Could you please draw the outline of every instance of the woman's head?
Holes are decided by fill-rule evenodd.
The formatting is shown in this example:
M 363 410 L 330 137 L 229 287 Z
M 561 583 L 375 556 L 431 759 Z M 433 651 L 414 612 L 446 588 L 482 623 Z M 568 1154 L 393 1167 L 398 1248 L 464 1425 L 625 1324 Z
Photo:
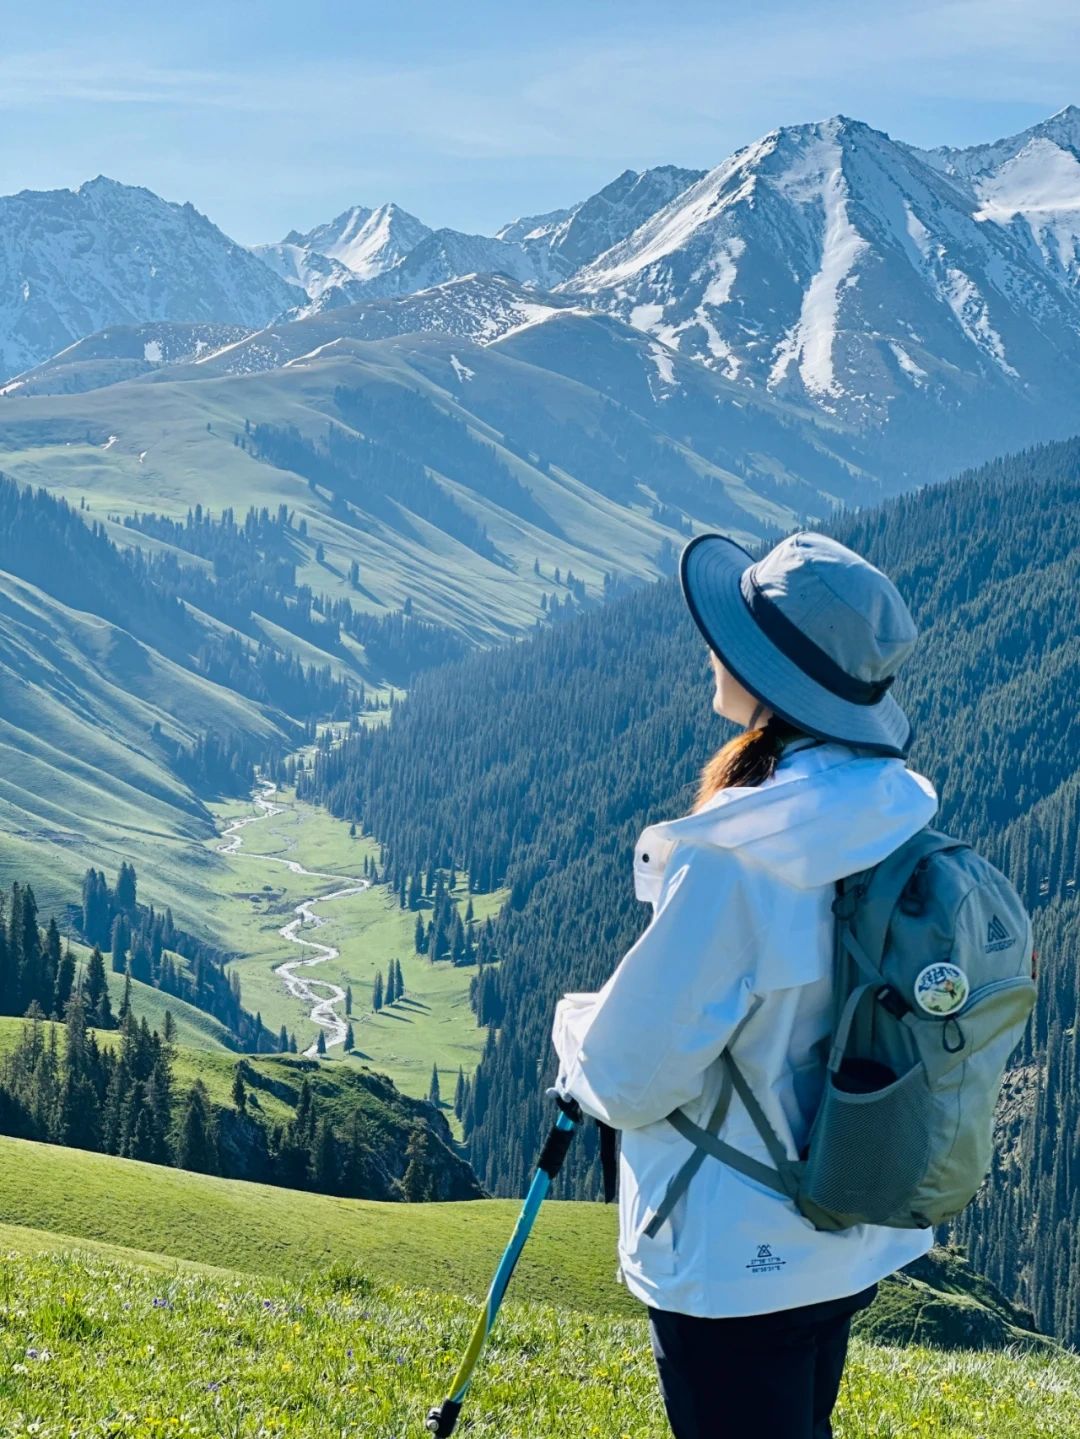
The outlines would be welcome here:
M 751 723 L 754 713 L 747 696 L 799 731 L 888 754 L 903 755 L 910 739 L 910 725 L 889 691 L 896 673 L 913 646 L 918 632 L 903 600 L 884 573 L 833 539 L 807 531 L 785 539 L 757 563 L 739 546 L 720 535 L 700 535 L 685 548 L 680 566 L 684 593 L 693 617 L 718 661 L 716 704 L 720 711 L 742 725 Z
M 895 673 L 915 642 L 916 629 L 902 598 L 884 575 L 852 551 L 826 537 L 807 533 L 789 537 L 755 565 L 739 546 L 719 535 L 698 536 L 684 551 L 681 570 L 684 593 L 694 619 L 708 641 L 715 687 L 712 708 L 745 731 L 717 753 L 703 771 L 698 806 L 724 787 L 759 784 L 773 773 L 786 744 L 805 734 L 891 754 L 903 754 L 911 736 L 908 721 L 889 693 Z

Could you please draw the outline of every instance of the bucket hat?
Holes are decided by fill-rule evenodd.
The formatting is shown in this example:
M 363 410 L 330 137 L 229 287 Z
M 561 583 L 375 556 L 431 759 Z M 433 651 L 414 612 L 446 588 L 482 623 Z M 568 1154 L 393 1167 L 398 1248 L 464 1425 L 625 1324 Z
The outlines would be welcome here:
M 811 735 L 895 755 L 905 754 L 911 738 L 911 724 L 889 691 L 896 673 L 917 639 L 917 630 L 907 606 L 891 581 L 868 561 L 830 537 L 809 531 L 788 537 L 757 562 L 742 546 L 720 534 L 700 534 L 685 547 L 679 564 L 683 593 L 693 618 L 713 652 L 746 689 L 781 718 Z

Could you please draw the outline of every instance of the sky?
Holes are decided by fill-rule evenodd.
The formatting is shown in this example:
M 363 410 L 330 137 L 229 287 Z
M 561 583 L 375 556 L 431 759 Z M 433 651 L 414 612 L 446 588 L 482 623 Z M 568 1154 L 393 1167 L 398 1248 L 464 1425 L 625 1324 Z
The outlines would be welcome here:
M 489 234 L 512 218 L 565 206 L 594 192 L 624 169 L 668 163 L 707 169 L 774 127 L 845 113 L 916 145 L 965 145 L 1014 133 L 1080 98 L 1080 4 L 1075 0 L 672 0 L 441 0 L 351 0 L 141 0 L 45 0 L 44 5 L 0 0 L 0 193 L 74 186 L 100 173 L 194 204 L 242 244 L 275 239 L 330 219 L 351 205 L 394 201 L 430 224 Z

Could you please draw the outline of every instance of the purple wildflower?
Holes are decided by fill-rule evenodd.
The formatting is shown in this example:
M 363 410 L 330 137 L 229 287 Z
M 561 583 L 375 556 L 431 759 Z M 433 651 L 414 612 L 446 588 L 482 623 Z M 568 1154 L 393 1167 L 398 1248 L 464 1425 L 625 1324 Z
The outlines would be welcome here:
M 152 1307 L 155 1309 L 164 1309 L 170 1307 L 167 1299 L 162 1297 L 155 1297 L 152 1302 Z

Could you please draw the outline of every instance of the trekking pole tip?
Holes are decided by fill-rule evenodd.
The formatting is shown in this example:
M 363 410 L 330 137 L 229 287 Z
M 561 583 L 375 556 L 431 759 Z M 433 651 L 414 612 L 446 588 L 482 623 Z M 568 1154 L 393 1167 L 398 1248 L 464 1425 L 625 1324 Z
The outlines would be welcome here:
M 438 1439 L 447 1439 L 453 1433 L 461 1408 L 461 1403 L 448 1398 L 443 1401 L 442 1405 L 434 1407 L 429 1411 L 425 1426 L 428 1431 Z

